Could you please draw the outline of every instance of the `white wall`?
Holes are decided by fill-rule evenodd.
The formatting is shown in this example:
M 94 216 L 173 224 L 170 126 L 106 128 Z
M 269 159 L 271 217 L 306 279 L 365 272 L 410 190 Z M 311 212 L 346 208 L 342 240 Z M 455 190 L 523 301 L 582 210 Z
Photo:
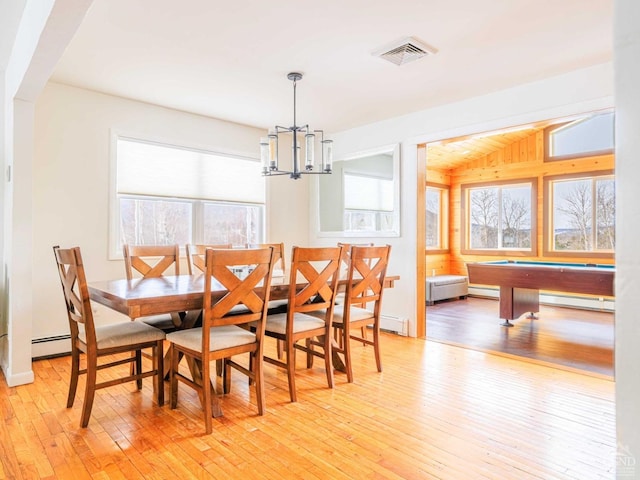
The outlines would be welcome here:
M 392 143 L 401 143 L 401 236 L 397 238 L 346 239 L 345 241 L 369 241 L 392 244 L 392 251 L 389 272 L 402 276 L 395 289 L 385 292 L 384 314 L 410 318 L 409 335 L 415 335 L 416 329 L 416 248 L 417 144 L 451 137 L 492 130 L 552 118 L 609 107 L 613 106 L 613 72 L 611 62 L 487 95 L 391 119 L 331 135 L 334 142 L 334 159 L 338 160 L 343 157 Z M 317 222 L 317 195 L 314 190 L 311 197 L 310 211 L 312 219 L 310 237 L 315 244 L 328 244 L 337 240 L 319 237 L 315 229 Z
M 618 443 L 617 478 L 640 478 L 640 374 L 640 325 L 637 300 L 640 289 L 640 251 L 638 247 L 638 220 L 640 216 L 640 203 L 638 199 L 638 181 L 640 174 L 639 152 L 640 147 L 640 61 L 640 4 L 637 0 L 617 0 L 615 7 L 615 39 L 616 139 L 616 194 L 617 198 L 616 227 L 616 314 L 615 351 L 617 434 Z
M 33 264 L 38 274 L 33 277 L 33 339 L 69 333 L 61 291 L 54 264 L 52 249 L 54 245 L 81 247 L 89 281 L 124 277 L 123 261 L 108 260 L 110 145 L 112 131 L 173 144 L 197 147 L 217 152 L 232 153 L 257 158 L 262 130 L 50 82 L 37 101 L 35 112 L 35 152 L 33 172 Z M 276 205 L 287 204 L 289 212 L 306 208 L 306 201 L 291 202 L 291 198 L 307 198 L 306 191 L 295 191 L 299 186 L 288 180 L 277 188 L 269 187 L 268 197 L 273 204 L 268 211 L 269 239 L 285 239 L 289 243 L 307 243 L 307 216 L 302 216 L 294 221 L 286 214 L 281 215 Z M 104 308 L 96 307 L 98 322 L 110 322 L 118 315 Z M 68 349 L 68 341 L 62 343 Z

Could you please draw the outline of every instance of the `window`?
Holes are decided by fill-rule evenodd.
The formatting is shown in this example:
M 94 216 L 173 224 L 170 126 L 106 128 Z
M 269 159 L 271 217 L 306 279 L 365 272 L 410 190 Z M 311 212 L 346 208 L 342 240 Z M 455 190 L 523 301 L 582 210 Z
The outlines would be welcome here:
M 394 226 L 394 185 L 392 179 L 362 174 L 344 172 L 344 231 L 392 231 Z
M 534 254 L 536 241 L 535 229 L 536 179 L 527 179 L 512 183 L 503 183 L 476 185 L 462 185 L 462 192 L 464 204 L 463 219 L 463 229 L 466 248 L 462 253 L 513 254 Z
M 119 255 L 123 243 L 148 245 L 152 244 L 223 243 L 242 245 L 249 243 L 260 243 L 264 242 L 265 187 L 258 160 L 228 156 L 121 137 L 116 137 L 115 203 L 111 247 L 112 257 Z
M 545 195 L 549 199 L 545 209 L 547 216 L 545 221 L 546 231 L 545 236 L 548 242 L 546 253 L 568 255 L 572 253 L 582 256 L 590 252 L 602 257 L 602 254 L 613 254 L 615 247 L 615 186 L 613 174 L 586 174 L 579 177 L 562 176 L 545 178 Z
M 545 130 L 545 160 L 560 160 L 613 153 L 614 143 L 614 112 L 605 112 L 585 117 L 566 123 L 550 127 Z
M 426 246 L 427 250 L 433 251 L 448 250 L 448 199 L 449 189 L 445 186 L 437 186 L 433 184 L 427 184 L 425 196 L 426 206 Z

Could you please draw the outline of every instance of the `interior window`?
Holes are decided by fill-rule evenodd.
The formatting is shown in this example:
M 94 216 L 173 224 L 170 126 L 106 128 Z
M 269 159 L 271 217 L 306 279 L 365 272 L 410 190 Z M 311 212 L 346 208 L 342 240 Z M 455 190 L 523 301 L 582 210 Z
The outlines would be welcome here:
M 586 157 L 614 152 L 614 112 L 606 112 L 597 114 L 570 122 L 548 128 L 545 135 L 546 145 L 545 160 L 559 160 L 580 157 Z
M 206 243 L 243 245 L 247 243 L 264 243 L 265 183 L 260 173 L 260 161 L 148 142 L 119 136 L 116 141 L 115 208 L 111 209 L 117 218 L 113 219 L 111 250 L 112 256 L 119 256 L 123 242 L 142 245 L 157 244 L 167 244 Z
M 463 228 L 466 248 L 464 253 L 477 253 L 482 252 L 494 254 L 520 252 L 528 254 L 535 251 L 535 221 L 534 206 L 536 205 L 535 180 L 530 179 L 516 183 L 508 183 L 473 185 L 462 185 L 464 203 Z
M 449 191 L 448 187 L 441 186 L 427 185 L 425 194 L 426 204 L 426 246 L 427 250 L 448 250 L 448 195 Z
M 545 179 L 545 189 L 550 199 L 549 215 L 545 222 L 548 226 L 548 232 L 549 252 L 562 252 L 563 254 L 592 252 L 613 253 L 615 246 L 615 184 L 613 175 L 586 175 L 578 177 L 554 177 Z

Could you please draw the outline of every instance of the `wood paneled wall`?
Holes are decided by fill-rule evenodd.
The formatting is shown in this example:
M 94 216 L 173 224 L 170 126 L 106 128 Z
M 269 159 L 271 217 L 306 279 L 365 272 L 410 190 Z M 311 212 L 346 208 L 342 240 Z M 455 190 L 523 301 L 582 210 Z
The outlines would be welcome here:
M 538 131 L 527 137 L 471 162 L 446 171 L 440 170 L 430 170 L 427 161 L 427 181 L 450 185 L 450 210 L 449 241 L 450 249 L 448 254 L 427 254 L 427 276 L 435 269 L 436 273 L 467 274 L 466 262 L 495 260 L 509 258 L 504 256 L 461 255 L 461 185 L 493 181 L 511 180 L 536 177 L 538 181 L 537 228 L 537 255 L 530 257 L 517 257 L 523 260 L 543 260 L 543 179 L 547 176 L 586 172 L 609 171 L 614 169 L 614 154 L 552 162 L 544 162 L 544 131 Z M 614 263 L 612 258 L 601 259 L 553 256 L 553 261 L 609 263 Z

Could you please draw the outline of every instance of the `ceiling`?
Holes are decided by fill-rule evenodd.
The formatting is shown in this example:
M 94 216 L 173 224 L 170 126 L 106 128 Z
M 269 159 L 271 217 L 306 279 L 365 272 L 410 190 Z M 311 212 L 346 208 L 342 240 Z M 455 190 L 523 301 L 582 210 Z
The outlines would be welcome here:
M 293 125 L 293 88 L 286 76 L 289 71 L 301 71 L 305 77 L 297 83 L 297 124 L 307 124 L 316 129 L 335 132 L 483 94 L 612 60 L 613 0 L 402 0 L 394 2 L 375 0 L 326 0 L 319 2 L 246 0 L 233 2 L 226 0 L 95 0 L 86 17 L 57 66 L 52 81 L 63 83 L 261 128 Z M 409 35 L 437 49 L 437 53 L 397 67 L 371 53 Z
M 485 157 L 490 154 L 511 145 L 532 135 L 546 126 L 548 122 L 518 127 L 504 131 L 491 132 L 430 143 L 427 146 L 427 156 L 429 168 L 433 169 L 448 170 L 458 168 Z

